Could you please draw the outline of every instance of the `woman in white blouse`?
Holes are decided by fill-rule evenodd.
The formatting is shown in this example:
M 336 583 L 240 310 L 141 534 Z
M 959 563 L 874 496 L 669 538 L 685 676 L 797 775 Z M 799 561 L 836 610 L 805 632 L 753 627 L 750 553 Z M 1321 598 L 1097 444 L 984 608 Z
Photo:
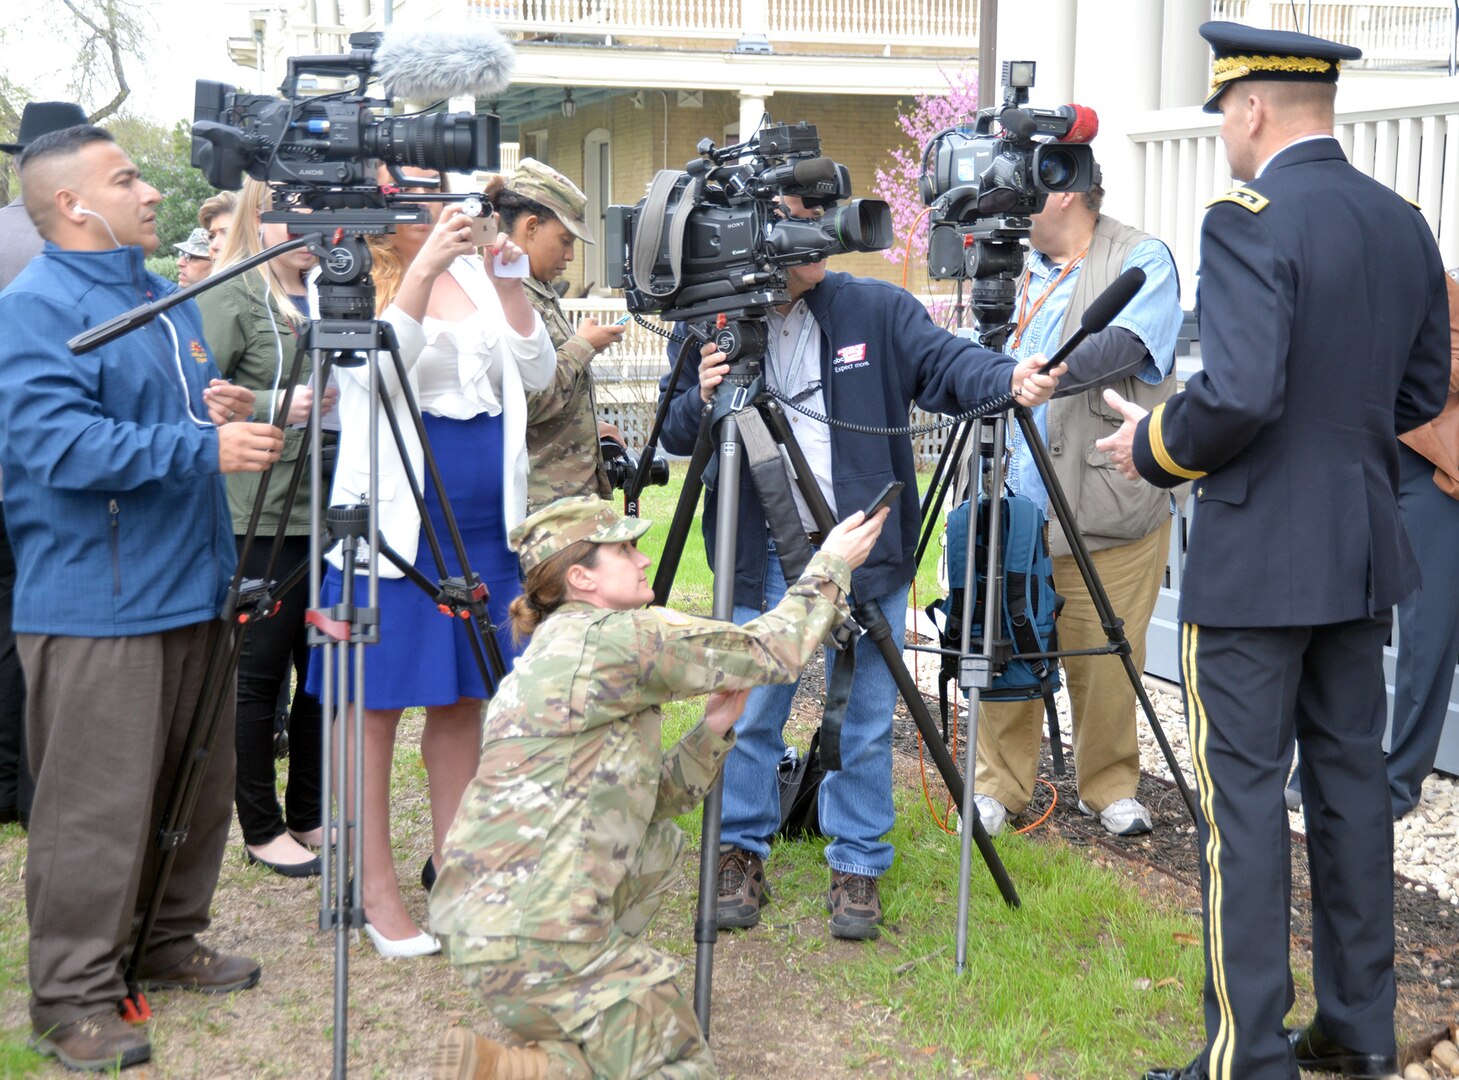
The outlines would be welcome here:
M 474 571 L 488 587 L 490 612 L 507 662 L 516 655 L 507 628 L 507 607 L 520 590 L 516 558 L 506 545 L 506 535 L 526 514 L 525 394 L 550 384 L 556 353 L 523 288 L 521 278 L 496 275 L 490 257 L 498 252 L 505 264 L 525 257 L 503 235 L 483 260 L 475 254 L 468 219 L 455 208 L 434 204 L 435 224 L 405 226 L 371 244 L 379 312 L 396 331 L 411 390 L 424 415 L 428 438 Z M 426 706 L 421 750 L 428 776 L 434 841 L 433 855 L 421 872 L 426 888 L 433 882 L 442 842 L 478 760 L 482 709 L 486 691 L 468 644 L 466 623 L 442 615 L 430 598 L 383 558 L 380 562 L 380 643 L 365 650 L 364 753 L 362 888 L 369 936 L 382 956 L 414 956 L 439 951 L 434 938 L 415 927 L 397 885 L 389 834 L 389 783 L 396 728 L 404 707 Z M 404 433 L 405 456 L 397 451 L 383 413 L 379 419 L 377 515 L 385 541 L 433 582 L 439 577 L 405 473 L 408 467 L 422 488 L 451 576 L 461 573 L 394 369 L 385 355 L 379 370 Z M 368 492 L 369 399 L 366 367 L 338 368 L 341 436 L 332 504 L 360 503 Z M 340 554 L 330 553 L 322 604 L 338 603 L 341 586 Z M 308 685 L 317 690 L 321 674 L 317 649 Z M 428 170 L 408 170 L 416 176 L 437 176 Z

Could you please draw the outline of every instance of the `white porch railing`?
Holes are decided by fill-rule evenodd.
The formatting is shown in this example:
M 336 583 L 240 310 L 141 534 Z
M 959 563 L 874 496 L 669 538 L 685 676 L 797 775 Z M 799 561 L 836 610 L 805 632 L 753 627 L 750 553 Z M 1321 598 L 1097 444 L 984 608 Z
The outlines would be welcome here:
M 1364 55 L 1361 65 L 1378 67 L 1447 65 L 1455 40 L 1455 9 L 1451 0 L 1365 0 L 1361 3 L 1312 3 L 1310 33 L 1362 48 Z M 1270 29 L 1307 31 L 1307 3 L 1299 0 L 1294 5 L 1286 0 L 1216 0 L 1212 5 L 1212 19 L 1227 19 Z
M 1335 132 L 1349 159 L 1358 168 L 1418 204 L 1436 237 L 1446 266 L 1459 265 L 1459 82 L 1446 79 L 1400 87 L 1401 99 L 1382 107 L 1340 111 Z M 1143 160 L 1142 220 L 1135 224 L 1164 240 L 1172 249 L 1182 280 L 1186 305 L 1193 302 L 1200 224 L 1207 200 L 1232 185 L 1225 153 L 1217 136 L 1219 120 L 1191 108 L 1152 114 L 1150 124 L 1130 136 L 1141 147 Z M 1362 97 L 1372 99 L 1377 87 L 1368 83 Z
M 468 12 L 503 31 L 527 35 L 560 34 L 644 37 L 737 39 L 746 33 L 765 33 L 773 43 L 837 43 L 918 44 L 951 48 L 977 47 L 977 0 L 467 0 Z

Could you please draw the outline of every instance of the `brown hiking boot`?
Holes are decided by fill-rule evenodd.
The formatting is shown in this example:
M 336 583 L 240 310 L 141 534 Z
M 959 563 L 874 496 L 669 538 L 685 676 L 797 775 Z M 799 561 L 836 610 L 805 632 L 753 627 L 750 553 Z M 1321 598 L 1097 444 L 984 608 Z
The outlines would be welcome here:
M 431 1057 L 431 1080 L 548 1080 L 547 1054 L 539 1046 L 510 1047 L 478 1035 L 462 1027 L 451 1027 L 442 1037 Z
M 868 876 L 845 873 L 832 869 L 827 908 L 831 914 L 830 929 L 834 937 L 853 940 L 875 940 L 879 935 L 879 926 L 883 917 L 877 879 Z
M 33 1047 L 39 1054 L 57 1057 L 66 1067 L 74 1070 L 107 1071 L 143 1063 L 150 1059 L 151 1045 L 145 1030 L 122 1020 L 115 1009 L 107 1009 L 54 1028 L 34 1038 Z
M 716 921 L 719 929 L 747 929 L 759 924 L 762 904 L 771 897 L 765 878 L 763 862 L 758 855 L 733 847 L 721 848 L 718 870 Z
M 219 994 L 248 989 L 258 983 L 262 967 L 253 959 L 237 955 L 223 954 L 201 944 L 190 955 L 169 969 L 138 978 L 142 990 L 181 989 L 213 994 Z

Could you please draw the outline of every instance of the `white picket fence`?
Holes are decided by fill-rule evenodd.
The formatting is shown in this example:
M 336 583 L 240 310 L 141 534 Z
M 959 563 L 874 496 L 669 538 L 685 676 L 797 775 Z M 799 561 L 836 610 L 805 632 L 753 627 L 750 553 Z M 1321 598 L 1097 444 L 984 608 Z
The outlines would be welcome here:
M 622 37 L 738 38 L 746 33 L 765 33 L 774 42 L 792 43 L 876 42 L 880 44 L 916 44 L 971 48 L 977 45 L 977 0 L 466 0 L 470 16 L 487 20 L 503 32 L 585 34 Z

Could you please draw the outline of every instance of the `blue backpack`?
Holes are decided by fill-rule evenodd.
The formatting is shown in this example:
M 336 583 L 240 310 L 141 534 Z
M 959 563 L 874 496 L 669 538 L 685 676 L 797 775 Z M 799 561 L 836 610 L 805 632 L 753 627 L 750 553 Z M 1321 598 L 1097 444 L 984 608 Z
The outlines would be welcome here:
M 1054 695 L 1061 683 L 1056 659 L 1037 655 L 1058 651 L 1056 621 L 1065 599 L 1054 590 L 1052 559 L 1046 542 L 1044 510 L 1025 497 L 1006 493 L 1002 500 L 1001 543 L 1003 566 L 1001 633 L 992 650 L 996 673 L 991 686 L 980 694 L 982 701 L 1021 701 L 1042 697 L 1049 722 L 1051 750 L 1056 774 L 1064 771 Z M 950 594 L 927 608 L 928 614 L 941 629 L 942 648 L 956 650 L 960 647 L 967 554 L 967 532 L 970 504 L 965 501 L 948 513 L 946 520 L 946 564 Z M 972 649 L 981 652 L 986 594 L 988 502 L 979 497 L 976 549 L 977 591 L 973 612 Z M 939 688 L 945 731 L 949 687 L 956 684 L 958 665 L 956 657 L 944 655 Z

